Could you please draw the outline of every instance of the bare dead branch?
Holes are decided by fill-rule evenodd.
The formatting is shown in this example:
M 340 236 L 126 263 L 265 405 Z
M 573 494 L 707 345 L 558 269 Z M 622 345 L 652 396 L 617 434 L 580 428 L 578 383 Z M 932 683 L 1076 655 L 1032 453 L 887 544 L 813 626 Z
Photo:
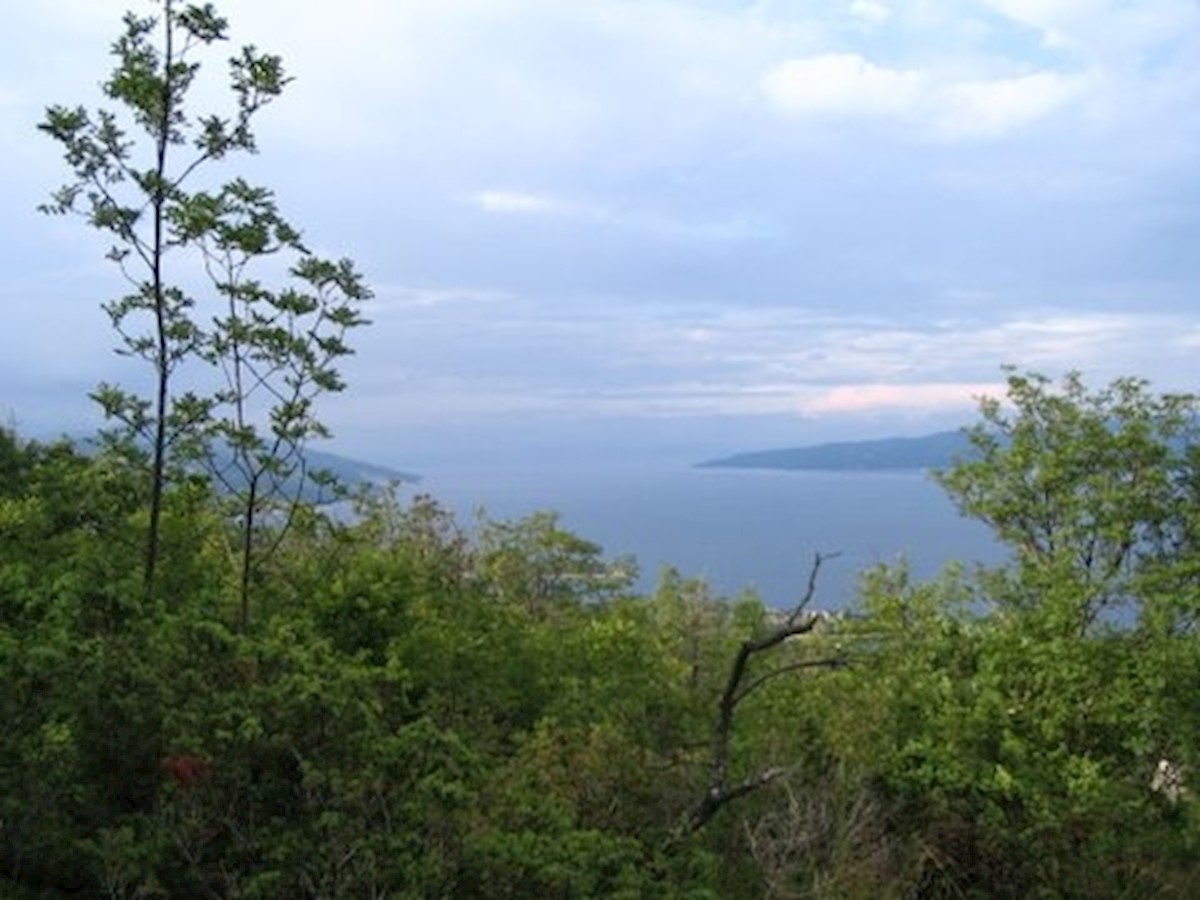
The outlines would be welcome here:
M 779 676 L 804 669 L 815 668 L 825 668 L 832 669 L 845 667 L 849 664 L 847 659 L 843 656 L 835 656 L 801 661 L 780 667 L 757 677 L 739 691 L 735 701 L 740 702 L 753 691 L 765 683 Z
M 785 773 L 784 768 L 772 767 L 748 776 L 737 783 L 730 784 L 731 752 L 730 744 L 737 707 L 746 696 L 766 682 L 787 672 L 816 667 L 832 667 L 841 661 L 825 659 L 804 661 L 781 667 L 756 678 L 743 686 L 751 659 L 780 645 L 790 638 L 811 632 L 821 620 L 821 616 L 807 611 L 816 594 L 820 570 L 824 562 L 837 555 L 817 553 L 814 557 L 804 594 L 782 622 L 762 635 L 742 642 L 733 661 L 718 707 L 718 715 L 713 734 L 710 766 L 711 776 L 708 790 L 683 823 L 676 838 L 696 832 L 705 826 L 724 806 L 768 784 Z

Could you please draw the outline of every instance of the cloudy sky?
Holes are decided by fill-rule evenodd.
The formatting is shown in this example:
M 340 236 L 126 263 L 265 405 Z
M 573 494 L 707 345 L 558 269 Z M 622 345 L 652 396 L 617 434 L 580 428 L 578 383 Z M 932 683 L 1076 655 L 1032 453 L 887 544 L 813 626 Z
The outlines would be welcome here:
M 348 374 L 350 391 L 325 408 L 344 448 L 403 466 L 484 453 L 598 452 L 703 458 L 716 453 L 839 438 L 926 431 L 969 420 L 973 396 L 994 389 L 1003 362 L 1056 373 L 1076 367 L 1095 380 L 1138 373 L 1164 388 L 1194 388 L 1200 327 L 1200 10 L 1197 0 L 629 0 L 226 0 L 233 38 L 282 54 L 295 82 L 260 121 L 260 156 L 225 168 L 271 187 L 316 250 L 355 258 L 377 292 Z M 0 411 L 31 430 L 62 428 L 90 413 L 84 394 L 98 379 L 127 377 L 98 304 L 121 287 L 83 223 L 37 215 L 34 208 L 67 174 L 53 144 L 33 129 L 47 103 L 94 102 L 122 9 L 153 10 L 148 0 L 41 0 L 8 9 L 0 63 L 0 322 Z

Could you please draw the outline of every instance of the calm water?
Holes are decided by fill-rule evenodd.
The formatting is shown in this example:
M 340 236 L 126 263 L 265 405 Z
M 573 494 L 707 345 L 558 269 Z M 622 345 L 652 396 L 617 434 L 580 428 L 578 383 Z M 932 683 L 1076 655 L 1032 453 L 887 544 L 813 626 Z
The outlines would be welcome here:
M 732 594 L 753 586 L 770 605 L 793 603 L 805 583 L 814 553 L 842 553 L 823 568 L 818 603 L 827 608 L 839 607 L 852 595 L 858 571 L 881 562 L 892 562 L 905 555 L 918 577 L 932 576 L 949 560 L 997 562 L 1003 554 L 980 524 L 961 518 L 940 489 L 923 473 L 780 472 L 697 469 L 684 466 L 593 466 L 514 469 L 425 471 L 421 489 L 455 509 L 464 523 L 471 520 L 475 509 L 482 506 L 494 518 L 513 518 L 541 509 L 558 510 L 566 527 L 603 546 L 608 554 L 634 554 L 641 565 L 643 589 L 651 588 L 662 566 L 673 565 L 686 575 L 704 576 L 719 593 Z

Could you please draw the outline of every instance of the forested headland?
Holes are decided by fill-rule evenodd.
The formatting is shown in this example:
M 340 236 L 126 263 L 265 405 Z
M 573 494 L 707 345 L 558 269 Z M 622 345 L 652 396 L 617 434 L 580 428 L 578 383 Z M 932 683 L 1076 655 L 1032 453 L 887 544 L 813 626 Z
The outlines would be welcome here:
M 105 305 L 122 353 L 145 371 L 144 390 L 103 385 L 94 393 L 109 423 L 93 453 L 0 431 L 0 895 L 13 898 L 756 897 L 1185 897 L 1200 894 L 1200 816 L 1193 779 L 1200 760 L 1200 402 L 1127 377 L 1101 387 L 1009 369 L 1006 396 L 984 399 L 962 460 L 935 475 L 965 516 L 985 522 L 1011 551 L 1007 564 L 983 569 L 967 560 L 925 583 L 897 565 L 863 572 L 855 605 L 836 616 L 822 612 L 820 555 L 790 609 L 768 609 L 756 596 L 714 597 L 703 581 L 666 569 L 652 592 L 636 591 L 634 570 L 547 513 L 468 528 L 436 502 L 409 489 L 348 491 L 309 464 L 309 445 L 328 434 L 317 415 L 321 399 L 346 389 L 338 370 L 370 292 L 351 261 L 316 258 L 267 192 L 238 179 L 192 190 L 192 174 L 256 148 L 251 121 L 288 83 L 280 60 L 247 47 L 231 61 L 229 113 L 196 117 L 184 101 L 200 66 L 192 55 L 226 38 L 227 24 L 212 8 L 163 2 L 158 18 L 128 17 L 105 93 L 127 116 L 52 106 L 41 129 L 60 144 L 72 175 L 45 210 L 80 217 L 105 235 L 132 292 Z M 170 280 L 179 257 L 200 261 L 207 283 Z M 282 288 L 256 275 L 264 258 L 290 260 Z M 354 505 L 352 517 L 329 515 L 329 498 Z

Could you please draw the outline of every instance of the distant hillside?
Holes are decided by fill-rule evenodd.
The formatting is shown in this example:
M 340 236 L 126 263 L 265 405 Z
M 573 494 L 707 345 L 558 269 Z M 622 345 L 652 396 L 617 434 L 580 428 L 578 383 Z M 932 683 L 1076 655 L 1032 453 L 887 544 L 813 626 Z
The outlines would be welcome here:
M 308 460 L 310 469 L 329 470 L 345 484 L 351 488 L 367 484 L 384 485 L 393 481 L 403 483 L 418 483 L 422 479 L 419 475 L 401 471 L 328 452 L 318 451 L 308 449 L 305 454 Z
M 702 468 L 736 468 L 794 470 L 851 470 L 864 471 L 938 468 L 950 464 L 956 456 L 965 455 L 970 448 L 966 438 L 961 431 L 948 431 L 915 438 L 894 438 L 864 441 L 828 443 L 803 447 L 744 453 L 700 463 Z
M 353 490 L 366 486 L 381 487 L 393 482 L 413 484 L 422 481 L 419 475 L 398 470 L 329 452 L 307 449 L 305 453 L 310 471 L 329 471 L 346 487 Z M 67 439 L 83 452 L 90 453 L 96 447 L 96 440 L 90 437 L 67 437 Z M 225 465 L 229 457 L 218 452 L 218 465 Z M 305 492 L 312 499 L 317 495 L 306 487 Z
M 341 485 L 353 492 L 363 488 L 371 490 L 384 487 L 392 482 L 413 484 L 421 481 L 420 476 L 328 452 L 306 449 L 305 454 L 309 471 L 313 473 L 323 471 L 333 474 Z M 306 482 L 299 494 L 307 502 L 322 503 L 329 499 L 329 494 L 321 490 L 312 482 Z M 285 496 L 295 491 L 297 482 L 295 478 L 285 480 L 282 490 Z M 236 470 L 227 470 L 225 477 L 237 482 Z

